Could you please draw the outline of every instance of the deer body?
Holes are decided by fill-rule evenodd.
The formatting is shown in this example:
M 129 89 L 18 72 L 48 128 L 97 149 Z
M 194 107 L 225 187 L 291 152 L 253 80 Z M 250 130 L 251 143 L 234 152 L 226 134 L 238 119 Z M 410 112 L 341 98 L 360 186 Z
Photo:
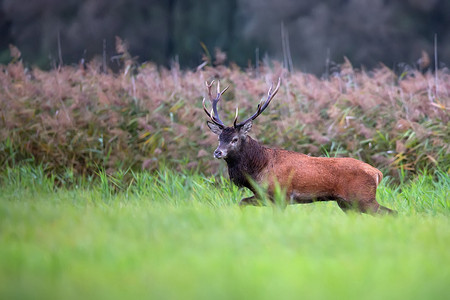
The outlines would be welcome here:
M 308 203 L 316 201 L 336 201 L 341 209 L 345 211 L 349 209 L 355 209 L 361 212 L 376 213 L 392 213 L 393 211 L 380 205 L 376 200 L 376 190 L 383 176 L 379 170 L 361 161 L 351 158 L 340 158 L 312 157 L 291 151 L 264 147 L 247 135 L 252 126 L 252 122 L 267 106 L 278 90 L 280 82 L 274 92 L 270 88 L 267 101 L 259 104 L 257 113 L 245 121 L 237 124 L 237 112 L 233 127 L 226 127 L 219 119 L 216 105 L 222 93 L 218 86 L 218 94 L 216 99 L 212 99 L 214 115 L 205 110 L 212 122 L 207 123 L 210 129 L 219 136 L 219 145 L 214 153 L 214 158 L 222 158 L 226 161 L 230 178 L 236 185 L 249 188 L 253 192 L 254 196 L 242 199 L 240 205 L 251 204 L 256 206 L 260 197 L 252 182 L 262 185 L 266 184 L 268 196 L 272 199 L 277 183 L 286 194 L 286 198 L 292 203 Z M 208 88 L 210 94 L 211 83 Z

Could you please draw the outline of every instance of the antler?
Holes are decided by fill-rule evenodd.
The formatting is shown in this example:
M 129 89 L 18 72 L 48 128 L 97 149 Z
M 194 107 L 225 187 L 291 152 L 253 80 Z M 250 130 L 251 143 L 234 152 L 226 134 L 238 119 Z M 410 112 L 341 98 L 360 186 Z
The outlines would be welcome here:
M 218 82 L 217 87 L 217 96 L 214 98 L 212 95 L 212 86 L 214 82 L 214 80 L 210 82 L 212 83 L 205 82 L 208 91 L 208 95 L 211 103 L 212 105 L 212 109 L 209 113 L 205 105 L 205 98 L 203 98 L 203 108 L 205 112 L 211 120 L 214 123 L 219 126 L 223 128 L 226 127 L 222 121 L 220 120 L 217 109 L 217 104 L 219 101 L 222 95 L 229 87 L 228 85 L 224 90 L 220 91 L 220 82 Z
M 234 122 L 234 126 L 235 128 L 243 126 L 244 124 L 257 118 L 267 107 L 278 91 L 281 82 L 281 78 L 279 78 L 278 81 L 276 88 L 273 91 L 273 82 L 269 90 L 267 96 L 268 94 L 267 98 L 263 103 L 263 98 L 260 102 L 257 107 L 257 111 L 250 117 L 244 121 L 237 124 L 237 114 L 238 110 L 236 110 L 236 116 Z

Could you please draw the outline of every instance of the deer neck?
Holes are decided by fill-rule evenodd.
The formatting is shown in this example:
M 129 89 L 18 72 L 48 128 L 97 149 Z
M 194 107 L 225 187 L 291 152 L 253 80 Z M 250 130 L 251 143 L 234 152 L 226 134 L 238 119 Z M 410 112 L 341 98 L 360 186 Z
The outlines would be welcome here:
M 264 147 L 250 137 L 248 135 L 239 152 L 227 157 L 225 160 L 227 163 L 230 179 L 238 186 L 244 186 L 252 189 L 248 179 L 249 177 L 257 182 L 260 173 L 265 168 L 268 163 L 268 158 L 265 147 Z

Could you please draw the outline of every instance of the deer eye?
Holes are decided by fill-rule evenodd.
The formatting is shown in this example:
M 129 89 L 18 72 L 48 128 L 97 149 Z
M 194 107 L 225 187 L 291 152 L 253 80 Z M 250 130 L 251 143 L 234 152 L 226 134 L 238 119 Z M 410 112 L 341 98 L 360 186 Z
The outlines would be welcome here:
M 239 138 L 235 137 L 232 139 L 232 143 L 234 144 L 237 143 L 238 139 Z

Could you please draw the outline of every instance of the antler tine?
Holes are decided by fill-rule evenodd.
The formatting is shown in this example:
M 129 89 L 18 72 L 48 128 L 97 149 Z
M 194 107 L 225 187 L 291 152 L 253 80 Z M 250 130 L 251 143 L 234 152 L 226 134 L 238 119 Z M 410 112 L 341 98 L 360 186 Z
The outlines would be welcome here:
M 271 101 L 277 93 L 279 89 L 281 82 L 281 78 L 279 78 L 278 81 L 276 88 L 273 91 L 273 82 L 267 94 L 267 98 L 265 101 L 261 100 L 258 105 L 257 108 L 256 112 L 250 117 L 244 121 L 237 124 L 235 122 L 234 127 L 238 127 L 242 126 L 246 123 L 255 119 L 265 110 L 270 103 Z
M 214 82 L 214 80 L 212 80 L 211 83 L 208 84 L 207 80 L 206 82 L 205 80 L 205 84 L 208 89 L 211 88 Z
M 236 127 L 236 125 L 238 117 L 238 112 L 239 110 L 237 106 L 236 108 L 236 112 L 233 124 L 234 127 Z
M 214 111 L 212 108 L 210 113 L 209 111 L 208 113 L 208 109 L 206 108 L 205 101 L 207 99 L 203 98 L 202 105 L 203 105 L 203 109 L 212 122 L 220 126 L 224 126 L 224 125 L 220 119 L 219 120 L 213 115 Z
M 205 112 L 208 116 L 210 119 L 211 117 L 211 115 L 208 111 L 206 107 L 205 102 L 206 99 L 204 97 L 202 102 L 203 108 Z
M 210 101 L 212 105 L 212 109 L 211 113 L 209 113 L 205 105 L 205 97 L 203 100 L 203 108 L 206 113 L 211 120 L 213 122 L 217 125 L 222 126 L 220 127 L 225 127 L 224 123 L 220 120 L 217 109 L 217 103 L 219 102 L 222 95 L 229 87 L 228 85 L 224 90 L 220 91 L 220 82 L 218 82 L 217 87 L 217 96 L 213 99 L 212 92 L 212 86 L 214 82 L 214 80 L 210 82 L 212 83 L 205 82 L 208 91 L 208 95 L 210 99 Z
M 281 78 L 279 78 L 278 81 L 276 88 L 272 92 L 273 87 L 273 83 L 272 83 L 270 88 L 268 92 L 268 97 L 264 104 L 263 105 L 261 109 L 261 112 L 266 108 L 277 93 L 279 89 L 281 81 Z
M 211 83 L 207 84 L 209 83 L 206 81 L 205 82 L 208 92 L 208 96 L 209 96 L 211 102 L 212 97 L 213 98 L 212 96 L 211 89 L 214 82 L 214 80 L 212 80 Z

